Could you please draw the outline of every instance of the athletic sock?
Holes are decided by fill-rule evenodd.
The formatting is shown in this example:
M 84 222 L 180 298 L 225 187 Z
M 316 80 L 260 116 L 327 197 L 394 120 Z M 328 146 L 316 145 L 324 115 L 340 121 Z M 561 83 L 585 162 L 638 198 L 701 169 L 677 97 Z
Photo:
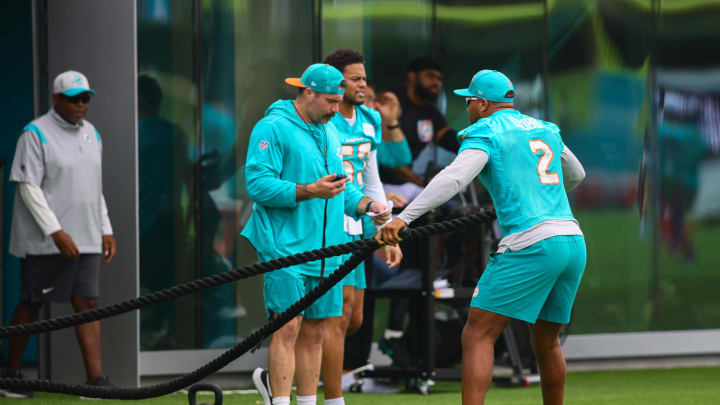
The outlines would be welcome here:
M 336 398 L 330 399 L 325 399 L 324 404 L 327 405 L 345 405 L 344 401 L 344 397 L 340 397 Z
M 403 335 L 403 331 L 392 330 L 390 329 L 386 329 L 384 333 L 384 338 L 386 339 L 390 339 L 401 338 Z
M 290 396 L 284 396 L 280 397 L 273 397 L 272 400 L 272 405 L 290 405 Z
M 309 396 L 298 396 L 296 397 L 297 403 L 299 405 L 316 405 L 317 397 L 317 395 L 313 395 Z

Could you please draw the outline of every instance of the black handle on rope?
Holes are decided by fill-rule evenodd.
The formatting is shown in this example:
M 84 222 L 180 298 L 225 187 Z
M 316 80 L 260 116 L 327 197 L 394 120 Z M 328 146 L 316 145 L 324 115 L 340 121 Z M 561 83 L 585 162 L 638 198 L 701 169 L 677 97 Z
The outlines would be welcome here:
M 93 310 L 25 324 L 0 327 L 0 338 L 7 338 L 47 332 L 71 327 L 115 316 L 176 298 L 194 293 L 201 290 L 214 287 L 286 267 L 357 251 L 368 245 L 378 246 L 374 239 L 370 238 L 301 253 L 209 276 L 135 298 L 120 303 L 102 307 Z M 490 210 L 475 214 L 444 221 L 416 228 L 405 227 L 400 232 L 407 233 L 407 237 L 400 236 L 404 239 L 427 236 L 455 230 L 489 221 L 496 218 L 494 211 Z
M 227 365 L 257 345 L 299 314 L 341 280 L 375 250 L 379 247 L 378 243 L 372 239 L 366 239 L 367 243 L 355 253 L 333 273 L 324 279 L 306 295 L 281 314 L 269 321 L 242 341 L 216 358 L 193 372 L 166 382 L 138 388 L 124 388 L 66 384 L 44 380 L 10 379 L 0 379 L 0 388 L 58 393 L 96 398 L 134 400 L 156 397 L 173 393 L 199 381 L 211 375 Z
M 189 389 L 188 394 L 188 399 L 189 405 L 197 405 L 197 392 L 202 391 L 212 392 L 214 394 L 214 398 L 213 405 L 222 405 L 223 401 L 223 394 L 221 389 L 217 385 L 213 384 L 195 384 Z M 212 405 L 203 403 L 201 405 Z

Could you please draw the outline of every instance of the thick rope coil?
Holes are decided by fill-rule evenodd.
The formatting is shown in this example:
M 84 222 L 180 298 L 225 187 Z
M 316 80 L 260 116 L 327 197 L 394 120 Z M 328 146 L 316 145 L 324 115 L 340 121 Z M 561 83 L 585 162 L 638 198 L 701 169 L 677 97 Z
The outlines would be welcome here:
M 96 398 L 129 400 L 150 398 L 170 394 L 195 383 L 213 374 L 256 346 L 299 314 L 342 279 L 376 249 L 380 245 L 368 244 L 353 254 L 348 260 L 329 276 L 323 279 L 319 285 L 281 314 L 271 320 L 235 346 L 200 368 L 188 374 L 166 382 L 138 388 L 100 387 L 93 386 L 61 383 L 44 380 L 10 379 L 0 379 L 0 387 L 6 389 L 12 389 L 49 392 Z
M 293 265 L 338 255 L 354 251 L 353 255 L 334 272 L 322 281 L 319 285 L 281 314 L 271 320 L 235 346 L 200 368 L 190 373 L 167 382 L 139 388 L 100 387 L 59 383 L 45 380 L 0 379 L 0 388 L 59 393 L 88 397 L 110 399 L 141 399 L 167 395 L 197 382 L 216 372 L 248 351 L 259 345 L 262 341 L 295 317 L 336 284 L 368 256 L 380 246 L 373 238 L 357 241 L 302 253 L 207 277 L 121 303 L 86 312 L 34 323 L 0 328 L 0 337 L 9 337 L 60 329 L 113 316 L 208 288 Z M 403 239 L 433 235 L 464 228 L 495 219 L 495 214 L 492 210 L 416 228 L 405 229 L 400 233 Z
M 367 246 L 376 246 L 375 241 L 371 239 L 365 239 L 305 252 L 261 263 L 251 265 L 198 279 L 116 304 L 110 305 L 79 313 L 71 314 L 51 319 L 11 326 L 0 327 L 0 338 L 9 338 L 58 330 L 111 317 L 197 292 L 206 289 L 287 267 L 308 262 L 336 256 L 359 250 Z

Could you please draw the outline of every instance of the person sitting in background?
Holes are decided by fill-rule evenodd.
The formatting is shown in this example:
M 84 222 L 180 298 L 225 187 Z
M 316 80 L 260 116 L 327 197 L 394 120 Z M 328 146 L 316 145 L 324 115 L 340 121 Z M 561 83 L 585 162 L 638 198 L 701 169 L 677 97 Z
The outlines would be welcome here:
M 399 127 L 408 141 L 413 164 L 428 146 L 432 148 L 439 146 L 455 154 L 459 148 L 456 139 L 456 133 L 448 124 L 446 120 L 434 104 L 438 98 L 443 81 L 442 68 L 438 62 L 428 57 L 420 57 L 411 61 L 408 67 L 405 84 L 392 91 L 398 100 L 401 108 L 401 114 L 399 118 Z M 386 168 L 381 169 L 381 178 L 386 185 L 385 190 L 403 195 L 408 201 L 412 201 L 422 190 L 427 180 L 415 171 L 422 170 L 423 176 L 429 167 L 414 169 L 409 165 L 404 167 Z M 432 159 L 428 162 L 432 164 Z
M 402 154 L 396 151 L 388 157 L 381 151 L 381 176 L 386 192 L 397 193 L 410 202 L 421 193 L 428 179 L 434 172 L 437 165 L 434 161 L 439 154 L 438 147 L 454 153 L 458 150 L 455 132 L 434 104 L 438 99 L 443 82 L 443 69 L 437 61 L 428 57 L 420 57 L 411 61 L 407 69 L 405 84 L 384 95 L 389 108 L 397 99 L 399 104 L 398 119 L 399 129 L 404 135 L 410 151 L 410 161 L 399 161 Z M 414 304 L 409 297 L 392 297 L 387 326 L 383 338 L 379 343 L 381 350 L 392 357 L 395 365 L 408 366 L 412 361 L 412 356 L 407 352 L 411 341 L 417 343 L 416 339 L 406 339 L 404 332 L 405 319 Z M 412 275 L 404 274 L 412 279 L 419 280 L 422 269 L 426 268 L 428 261 L 428 250 L 427 241 L 415 240 L 404 244 L 403 249 L 407 254 L 399 272 L 416 272 Z M 378 275 L 373 281 L 377 286 L 394 275 L 382 266 L 377 266 Z M 453 234 L 442 237 L 452 239 Z
M 115 256 L 116 245 L 102 188 L 102 144 L 99 132 L 85 117 L 91 97 L 94 93 L 84 75 L 75 71 L 66 71 L 55 78 L 53 85 L 53 106 L 50 111 L 26 125 L 19 139 L 11 170 L 10 181 L 17 184 L 14 203 L 9 252 L 20 258 L 22 286 L 20 302 L 14 312 L 11 325 L 18 325 L 35 321 L 42 305 L 47 302 L 71 302 L 77 313 L 96 309 L 99 292 L 99 273 L 101 260 L 110 263 Z M 110 386 L 108 378 L 102 374 L 100 321 L 78 325 L 75 332 L 83 354 L 89 385 Z M 19 368 L 21 360 L 30 336 L 20 336 L 10 339 L 8 366 L 1 378 L 23 378 Z M 4 394 L 9 397 L 26 398 L 34 395 L 30 391 L 6 390 Z

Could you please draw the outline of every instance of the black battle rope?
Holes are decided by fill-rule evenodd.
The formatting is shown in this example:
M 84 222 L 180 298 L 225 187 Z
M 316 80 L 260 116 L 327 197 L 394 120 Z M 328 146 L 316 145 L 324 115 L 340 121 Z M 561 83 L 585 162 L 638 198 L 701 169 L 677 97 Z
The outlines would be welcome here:
M 283 265 L 277 268 L 290 266 L 296 263 L 286 264 L 285 260 L 295 256 L 299 258 L 308 253 L 319 255 L 344 247 L 357 246 L 352 256 L 327 278 L 305 296 L 277 317 L 267 323 L 238 344 L 207 364 L 190 373 L 164 383 L 138 388 L 99 387 L 84 385 L 71 385 L 44 380 L 0 379 L 0 388 L 50 392 L 106 399 L 141 399 L 167 395 L 201 380 L 222 368 L 256 346 L 296 316 L 343 278 L 368 256 L 380 246 L 373 239 L 366 239 L 359 241 L 320 249 L 266 262 L 225 273 L 257 271 L 253 274 L 242 273 L 240 279 L 274 270 L 260 266 L 275 262 Z M 495 213 L 490 211 L 480 213 L 412 229 L 402 229 L 401 236 L 405 239 L 442 233 L 459 229 L 486 222 L 495 218 Z M 201 279 L 119 304 L 75 315 L 89 314 L 104 309 L 109 310 L 116 307 L 123 311 L 116 314 L 96 314 L 97 318 L 75 323 L 70 326 L 108 317 L 191 293 L 195 290 L 186 293 L 181 290 L 176 296 L 165 297 L 138 307 L 125 310 L 123 305 L 135 300 L 148 299 L 155 294 L 160 294 L 195 283 L 207 282 L 208 286 L 202 285 L 196 289 L 209 288 L 235 280 L 222 280 L 216 284 L 212 281 L 207 281 L 221 274 Z M 55 320 L 48 320 L 19 326 L 29 326 Z M 325 257 L 332 257 L 343 253 L 331 254 Z M 316 260 L 311 258 L 300 263 Z M 54 319 L 73 318 L 70 316 Z
M 108 318 L 194 293 L 203 290 L 291 266 L 353 252 L 375 242 L 371 239 L 365 239 L 305 252 L 220 273 L 205 277 L 119 303 L 98 308 L 92 310 L 24 324 L 0 327 L 0 339 L 41 333 L 63 329 L 82 324 Z
M 201 290 L 214 287 L 294 265 L 331 257 L 356 251 L 366 246 L 377 246 L 373 239 L 365 239 L 305 252 L 244 267 L 202 278 L 115 304 L 79 313 L 74 313 L 56 318 L 17 325 L 0 327 L 0 338 L 7 338 L 42 333 L 62 329 L 111 317 L 197 292 Z M 495 218 L 495 211 L 486 211 L 476 214 L 440 222 L 416 228 L 409 228 L 408 236 L 402 239 L 427 236 L 455 230 L 486 222 Z
M 213 360 L 193 372 L 166 382 L 144 387 L 134 388 L 107 387 L 59 383 L 46 380 L 12 379 L 0 379 L 0 387 L 6 389 L 50 392 L 96 398 L 134 400 L 151 398 L 170 394 L 197 382 L 213 374 L 259 344 L 268 337 L 298 315 L 344 277 L 379 246 L 376 241 L 374 247 L 370 244 L 356 252 L 337 270 L 321 281 L 319 285 L 281 314 L 268 322 L 242 341 Z

